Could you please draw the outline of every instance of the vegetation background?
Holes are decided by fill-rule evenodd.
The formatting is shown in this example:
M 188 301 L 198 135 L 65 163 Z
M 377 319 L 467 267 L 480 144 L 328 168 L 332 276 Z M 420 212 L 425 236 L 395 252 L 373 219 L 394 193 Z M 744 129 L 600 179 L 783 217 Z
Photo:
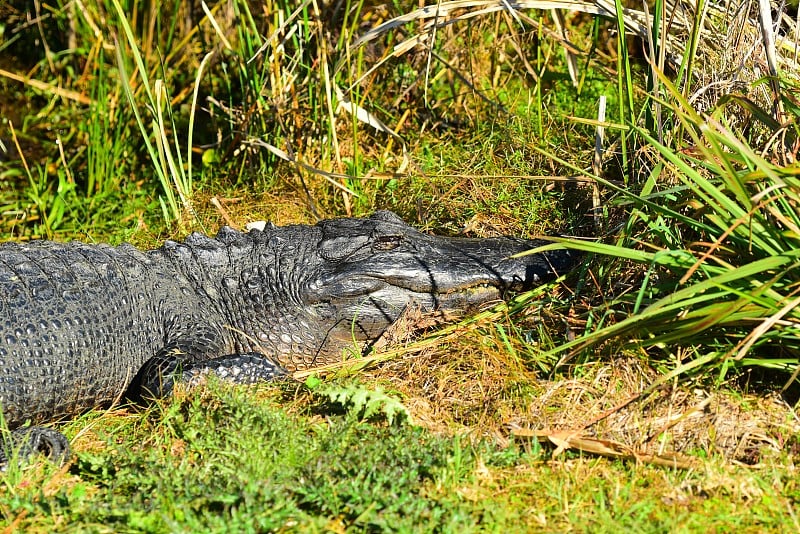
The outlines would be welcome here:
M 168 238 L 266 219 L 282 225 L 390 208 L 423 230 L 466 235 L 570 235 L 553 243 L 587 251 L 585 263 L 571 275 L 443 329 L 409 333 L 400 328 L 387 346 L 356 361 L 303 376 L 302 385 L 238 388 L 216 383 L 144 409 L 114 407 L 60 425 L 76 452 L 71 464 L 12 466 L 0 479 L 0 522 L 10 531 L 485 531 L 731 531 L 800 531 L 797 466 L 800 251 L 797 7 L 758 2 L 469 1 L 433 2 L 303 1 L 10 0 L 0 6 L 0 239 L 81 239 L 153 247 Z

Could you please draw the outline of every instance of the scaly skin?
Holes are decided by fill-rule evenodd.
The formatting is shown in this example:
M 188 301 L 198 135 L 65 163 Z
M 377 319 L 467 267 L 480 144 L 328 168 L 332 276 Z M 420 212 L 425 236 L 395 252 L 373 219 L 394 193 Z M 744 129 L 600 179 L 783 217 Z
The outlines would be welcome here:
M 130 398 L 165 395 L 171 391 L 173 381 L 212 371 L 234 382 L 246 383 L 285 376 L 289 372 L 341 359 L 343 348 L 373 342 L 411 304 L 424 311 L 469 309 L 500 297 L 505 290 L 525 289 L 567 270 L 576 261 L 572 253 L 560 251 L 512 259 L 508 256 L 542 244 L 538 242 L 508 239 L 473 239 L 434 237 L 416 231 L 390 212 L 379 212 L 367 219 L 333 219 L 312 226 L 296 225 L 243 233 L 224 227 L 214 239 L 195 233 L 181 243 L 169 241 L 157 250 L 141 251 L 129 245 L 114 246 L 42 241 L 0 244 L 0 403 L 8 427 L 55 420 L 111 403 L 127 391 Z

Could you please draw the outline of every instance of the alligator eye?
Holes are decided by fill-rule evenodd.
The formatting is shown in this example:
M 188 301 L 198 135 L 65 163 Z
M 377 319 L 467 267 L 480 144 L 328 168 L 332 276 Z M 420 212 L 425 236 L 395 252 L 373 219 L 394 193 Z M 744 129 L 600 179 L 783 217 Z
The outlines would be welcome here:
M 380 251 L 387 251 L 392 250 L 400 246 L 402 239 L 400 236 L 394 235 L 376 236 L 373 246 L 373 250 Z

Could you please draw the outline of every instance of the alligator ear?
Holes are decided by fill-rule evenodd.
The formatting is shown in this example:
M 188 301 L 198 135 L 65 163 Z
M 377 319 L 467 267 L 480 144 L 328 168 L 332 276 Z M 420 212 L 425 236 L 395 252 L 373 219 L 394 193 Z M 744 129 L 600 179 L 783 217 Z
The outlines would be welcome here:
M 370 240 L 368 236 L 362 235 L 355 235 L 353 236 L 343 236 L 324 238 L 320 244 L 319 251 L 320 255 L 326 260 L 331 261 L 342 261 L 368 245 Z

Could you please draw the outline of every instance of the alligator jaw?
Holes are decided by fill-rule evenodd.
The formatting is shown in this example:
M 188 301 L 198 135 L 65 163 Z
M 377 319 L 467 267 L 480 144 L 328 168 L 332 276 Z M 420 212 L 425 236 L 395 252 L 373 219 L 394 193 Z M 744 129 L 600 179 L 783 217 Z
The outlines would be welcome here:
M 409 320 L 402 321 L 402 328 L 414 330 L 421 329 L 459 320 L 467 314 L 478 310 L 487 305 L 501 301 L 502 293 L 498 288 L 487 284 L 479 284 L 472 286 L 459 288 L 444 293 L 430 294 L 404 290 L 400 293 L 396 286 L 385 286 L 385 288 L 357 301 L 345 301 L 333 306 L 341 319 L 335 326 L 328 331 L 326 344 L 319 351 L 320 361 L 338 361 L 344 348 L 358 346 L 371 345 L 393 327 L 403 316 Z
M 499 298 L 504 292 L 527 290 L 555 277 L 570 268 L 575 258 L 569 251 L 514 257 L 518 254 L 542 245 L 542 242 L 500 238 L 487 239 L 443 238 L 420 235 L 423 246 L 418 245 L 411 251 L 390 252 L 343 264 L 319 277 L 313 284 L 316 295 L 309 295 L 308 299 L 323 298 L 344 298 L 363 297 L 394 288 L 399 293 L 429 294 L 435 301 L 446 300 L 445 296 L 451 294 L 474 294 L 484 296 L 488 300 Z
M 499 301 L 507 291 L 525 290 L 554 277 L 556 273 L 545 257 L 541 255 L 512 258 L 511 254 L 530 249 L 534 245 L 529 242 L 514 242 L 510 250 L 506 240 L 495 240 L 486 247 L 487 241 L 474 242 L 482 247 L 483 259 L 471 253 L 468 248 L 451 246 L 450 241 L 443 240 L 448 250 L 423 257 L 418 249 L 414 254 L 404 253 L 373 257 L 342 266 L 333 272 L 326 273 L 312 282 L 303 300 L 310 308 L 315 317 L 336 317 L 335 326 L 328 331 L 328 346 L 321 347 L 320 352 L 341 351 L 342 344 L 353 346 L 353 342 L 370 342 L 378 337 L 408 309 L 417 310 L 421 321 L 414 324 L 419 327 L 453 319 Z M 473 245 L 465 240 L 458 245 Z M 495 259 L 490 253 L 497 251 Z

